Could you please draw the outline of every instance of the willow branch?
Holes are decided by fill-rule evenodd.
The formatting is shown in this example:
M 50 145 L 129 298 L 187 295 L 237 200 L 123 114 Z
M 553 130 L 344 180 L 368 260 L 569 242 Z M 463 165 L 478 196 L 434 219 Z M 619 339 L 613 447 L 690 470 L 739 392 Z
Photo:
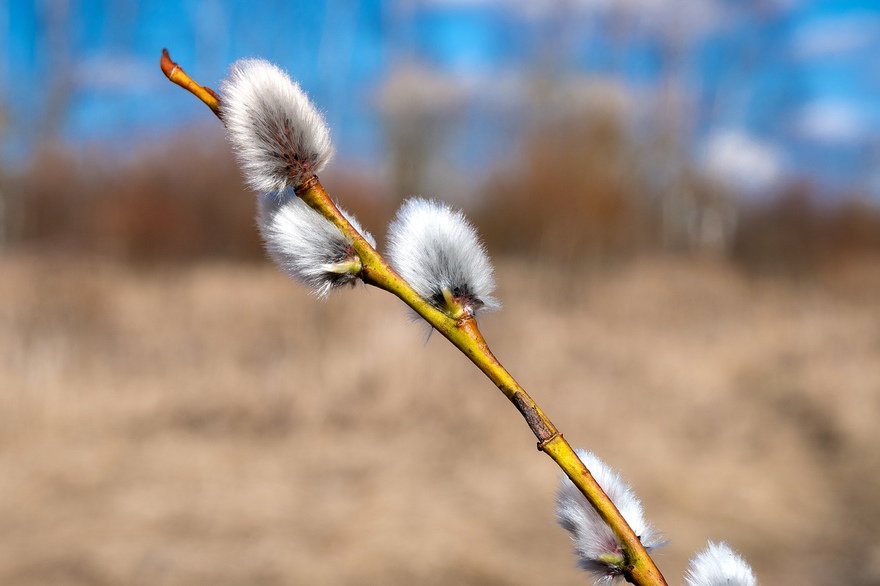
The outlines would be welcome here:
M 492 354 L 473 317 L 469 316 L 457 320 L 440 311 L 425 300 L 392 268 L 376 250 L 346 219 L 323 188 L 316 175 L 312 175 L 302 181 L 296 190 L 298 196 L 341 230 L 349 239 L 362 264 L 361 277 L 364 282 L 394 294 L 444 336 L 473 362 L 505 395 L 521 414 L 538 441 L 538 448 L 552 458 L 578 488 L 612 530 L 621 546 L 627 563 L 623 576 L 630 582 L 639 586 L 666 586 L 667 583 L 640 541 L 609 497 L 605 493 L 565 439 L 544 412 Z M 196 84 L 170 57 L 164 49 L 160 63 L 163 73 L 174 83 L 184 88 L 205 103 L 222 121 L 220 97 L 212 89 Z

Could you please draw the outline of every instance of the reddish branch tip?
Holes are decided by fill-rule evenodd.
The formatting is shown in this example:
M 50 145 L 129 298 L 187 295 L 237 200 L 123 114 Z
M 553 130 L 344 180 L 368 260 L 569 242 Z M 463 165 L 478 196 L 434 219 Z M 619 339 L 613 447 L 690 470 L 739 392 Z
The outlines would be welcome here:
M 179 67 L 176 63 L 171 60 L 170 55 L 167 48 L 163 48 L 160 60 L 160 67 L 165 76 L 170 79 L 174 71 Z
M 160 67 L 164 75 L 173 83 L 185 89 L 197 97 L 210 108 L 219 117 L 221 117 L 220 106 L 220 98 L 218 94 L 209 88 L 200 85 L 191 79 L 178 64 L 171 60 L 168 50 L 163 48 L 160 60 Z

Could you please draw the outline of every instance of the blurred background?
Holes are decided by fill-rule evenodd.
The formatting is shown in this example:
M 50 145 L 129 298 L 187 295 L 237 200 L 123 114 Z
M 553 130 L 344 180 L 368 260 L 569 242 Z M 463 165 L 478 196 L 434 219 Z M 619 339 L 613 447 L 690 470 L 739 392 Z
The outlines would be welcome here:
M 590 584 L 575 567 L 568 536 L 553 523 L 556 471 L 504 398 L 438 335 L 428 339 L 392 298 L 360 287 L 319 303 L 265 261 L 254 222 L 254 197 L 245 190 L 218 122 L 203 104 L 166 80 L 157 67 L 162 47 L 198 81 L 215 88 L 236 58 L 262 56 L 288 69 L 326 114 L 338 153 L 321 180 L 380 239 L 401 199 L 413 195 L 442 199 L 467 210 L 496 261 L 502 311 L 482 319 L 484 332 L 495 352 L 575 445 L 593 450 L 630 480 L 669 543 L 656 558 L 671 585 L 679 583 L 688 558 L 709 539 L 727 540 L 753 563 L 762 584 L 880 585 L 880 212 L 880 6 L 868 0 L 617 0 L 175 1 L 27 0 L 0 3 L 0 583 L 19 585 L 214 584 Z

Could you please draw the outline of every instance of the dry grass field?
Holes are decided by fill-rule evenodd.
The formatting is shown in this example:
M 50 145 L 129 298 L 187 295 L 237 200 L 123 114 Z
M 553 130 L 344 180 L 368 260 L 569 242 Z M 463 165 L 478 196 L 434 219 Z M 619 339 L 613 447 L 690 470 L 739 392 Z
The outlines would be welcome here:
M 138 270 L 106 262 L 11 254 L 0 256 L 0 584 L 13 586 L 146 585 L 574 585 L 592 582 L 575 568 L 567 535 L 554 524 L 553 502 L 557 471 L 504 397 L 439 335 L 429 338 L 390 295 L 360 287 L 319 303 L 267 265 L 209 263 L 182 267 Z M 499 263 L 498 278 L 503 310 L 484 319 L 484 332 L 495 352 L 576 446 L 591 448 L 623 473 L 643 498 L 648 515 L 671 542 L 655 558 L 671 584 L 681 584 L 686 559 L 708 539 L 725 539 L 751 560 L 763 585 L 877 585 L 880 577 L 880 264 L 861 263 L 811 282 L 749 279 L 726 266 L 693 260 L 645 259 L 614 270 L 568 275 L 511 261 Z

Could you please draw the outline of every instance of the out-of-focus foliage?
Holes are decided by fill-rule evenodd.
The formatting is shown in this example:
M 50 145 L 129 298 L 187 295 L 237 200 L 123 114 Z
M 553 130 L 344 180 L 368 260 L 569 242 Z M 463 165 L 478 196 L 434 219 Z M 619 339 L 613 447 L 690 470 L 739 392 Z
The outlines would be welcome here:
M 19 245 L 70 252 L 83 252 L 137 261 L 188 259 L 217 255 L 235 258 L 256 258 L 261 251 L 253 220 L 254 199 L 244 191 L 239 173 L 224 144 L 213 149 L 188 142 L 180 142 L 142 155 L 126 163 L 106 163 L 97 155 L 78 155 L 60 150 L 45 150 L 33 159 L 30 166 L 10 186 L 11 211 L 8 219 L 10 238 Z
M 866 201 L 855 197 L 832 203 L 819 201 L 807 185 L 793 187 L 772 200 L 743 207 L 731 253 L 736 261 L 750 270 L 765 273 L 780 273 L 796 276 L 807 275 L 826 268 L 839 268 L 846 263 L 880 255 L 880 210 Z
M 880 211 L 868 201 L 855 196 L 837 201 L 821 201 L 806 183 L 792 186 L 774 197 L 757 202 L 743 202 L 688 165 L 666 186 L 657 186 L 643 168 L 653 160 L 681 156 L 662 136 L 650 143 L 635 144 L 618 118 L 608 114 L 585 111 L 574 117 L 536 124 L 523 142 L 516 165 L 492 170 L 481 187 L 477 203 L 466 207 L 493 254 L 527 255 L 551 264 L 587 266 L 653 253 L 704 254 L 731 259 L 751 271 L 804 276 L 848 260 L 880 255 Z M 254 219 L 254 195 L 246 190 L 226 143 L 182 138 L 159 149 L 147 149 L 126 162 L 112 162 L 96 153 L 77 154 L 58 149 L 44 149 L 27 169 L 0 182 L 0 232 L 5 247 L 85 253 L 135 262 L 177 261 L 204 258 L 263 259 L 263 253 Z M 381 236 L 400 197 L 395 190 L 341 169 L 323 177 L 330 193 L 360 218 L 367 229 Z
M 254 194 L 246 190 L 228 145 L 218 140 L 206 141 L 182 138 L 152 150 L 146 149 L 127 162 L 110 162 L 98 153 L 77 154 L 58 149 L 47 149 L 35 157 L 28 168 L 7 182 L 5 215 L 0 216 L 8 245 L 13 247 L 87 254 L 137 262 L 182 261 L 209 258 L 262 260 L 263 252 L 254 218 L 256 206 Z M 378 213 L 384 219 L 391 213 L 380 205 L 370 206 L 363 203 L 372 188 L 338 173 L 332 183 L 349 208 L 360 211 L 370 221 Z

